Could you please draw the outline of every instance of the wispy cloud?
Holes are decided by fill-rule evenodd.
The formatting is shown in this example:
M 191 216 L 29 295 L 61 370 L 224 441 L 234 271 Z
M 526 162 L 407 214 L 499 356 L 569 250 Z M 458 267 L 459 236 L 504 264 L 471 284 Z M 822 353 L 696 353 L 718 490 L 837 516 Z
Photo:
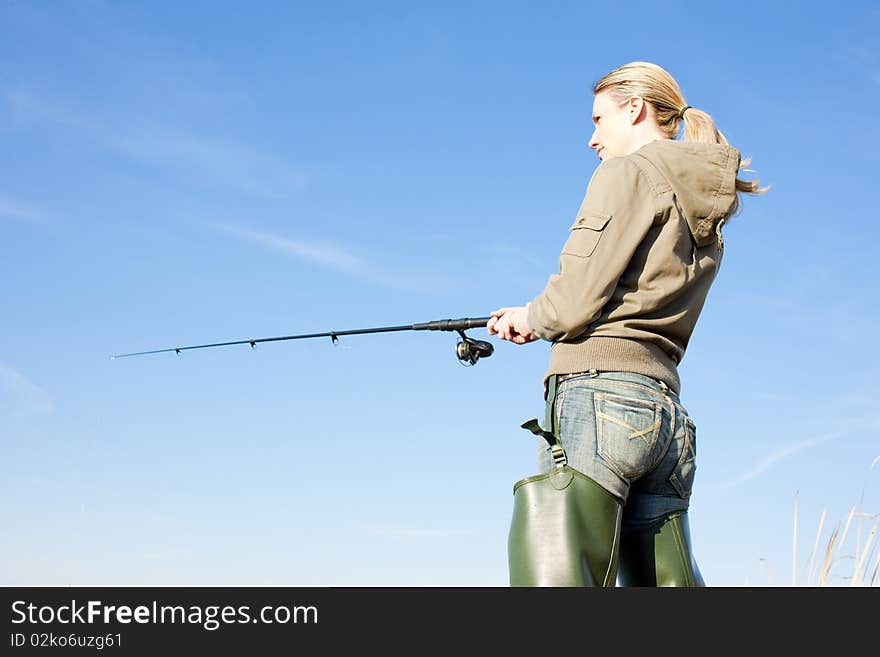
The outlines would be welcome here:
M 13 410 L 28 414 L 41 414 L 46 415 L 54 413 L 55 406 L 48 394 L 18 371 L 7 365 L 0 363 L 0 404 L 11 406 Z
M 361 259 L 348 251 L 342 246 L 329 243 L 308 242 L 268 233 L 224 224 L 215 224 L 214 228 L 239 239 L 337 270 L 354 274 L 363 273 L 368 267 Z
M 0 219 L 10 220 L 32 224 L 44 224 L 48 223 L 48 213 L 41 209 L 33 205 L 14 199 L 7 197 L 0 196 Z
M 802 440 L 784 445 L 768 454 L 746 470 L 727 481 L 711 486 L 712 491 L 729 489 L 759 477 L 786 460 L 801 452 L 828 442 L 849 436 L 880 433 L 880 418 L 876 413 L 876 402 L 880 389 L 876 383 L 878 371 L 876 368 L 869 368 L 861 373 L 851 386 L 824 400 L 823 404 L 826 413 L 834 417 L 833 425 L 835 430 L 808 437 Z
M 779 463 L 800 452 L 807 449 L 841 437 L 844 432 L 836 431 L 811 438 L 784 446 L 765 457 L 746 471 L 726 482 L 722 482 L 713 487 L 716 491 L 732 488 L 760 476 Z
M 89 138 L 103 147 L 136 161 L 160 167 L 162 171 L 172 171 L 212 183 L 266 196 L 282 196 L 309 183 L 310 174 L 302 168 L 292 166 L 281 159 L 235 142 L 210 138 L 162 125 L 138 116 L 114 117 L 92 115 L 61 106 L 22 92 L 5 90 L 0 95 L 18 123 L 52 124 L 66 128 Z
M 404 276 L 376 266 L 363 257 L 356 254 L 348 247 L 339 243 L 307 241 L 234 225 L 221 223 L 209 223 L 210 228 L 240 240 L 355 277 L 363 281 L 398 290 L 423 292 L 442 287 L 440 281 L 432 280 L 408 270 Z
M 291 167 L 279 159 L 238 144 L 218 141 L 154 126 L 145 125 L 133 133 L 115 135 L 113 146 L 135 158 L 148 162 L 190 171 L 214 181 L 235 186 L 245 191 L 268 196 L 283 195 L 306 185 L 310 177 L 304 170 Z
M 870 400 L 869 405 L 863 408 L 861 413 L 851 411 L 846 417 L 837 417 L 834 423 L 836 427 L 835 431 L 827 432 L 785 445 L 767 455 L 745 471 L 729 480 L 712 486 L 711 490 L 724 490 L 737 486 L 760 476 L 784 461 L 803 451 L 822 444 L 856 434 L 880 432 L 880 421 L 873 409 L 874 401 Z M 828 408 L 832 409 L 848 398 L 847 394 L 828 401 Z

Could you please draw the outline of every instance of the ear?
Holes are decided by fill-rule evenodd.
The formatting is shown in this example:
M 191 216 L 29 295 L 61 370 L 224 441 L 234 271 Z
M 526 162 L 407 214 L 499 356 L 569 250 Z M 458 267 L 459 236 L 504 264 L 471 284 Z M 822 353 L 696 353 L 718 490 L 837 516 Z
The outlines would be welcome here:
M 627 103 L 628 116 L 631 124 L 634 125 L 644 120 L 647 116 L 647 104 L 643 98 L 639 97 L 631 97 Z

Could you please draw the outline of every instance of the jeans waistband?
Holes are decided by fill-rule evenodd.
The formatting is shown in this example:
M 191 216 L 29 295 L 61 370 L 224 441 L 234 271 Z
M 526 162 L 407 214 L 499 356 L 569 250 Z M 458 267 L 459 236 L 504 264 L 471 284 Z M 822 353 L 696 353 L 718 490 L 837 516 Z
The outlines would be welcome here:
M 643 385 L 669 396 L 680 402 L 679 397 L 665 382 L 646 375 L 631 372 L 590 370 L 584 372 L 561 374 L 557 375 L 556 384 L 560 384 L 564 381 L 577 377 L 587 377 L 591 378 L 635 383 Z

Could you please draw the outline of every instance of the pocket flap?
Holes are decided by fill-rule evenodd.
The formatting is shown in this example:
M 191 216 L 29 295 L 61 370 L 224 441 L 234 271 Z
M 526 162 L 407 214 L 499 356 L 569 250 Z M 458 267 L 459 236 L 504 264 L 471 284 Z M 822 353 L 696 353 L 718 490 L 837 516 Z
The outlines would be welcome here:
M 571 228 L 569 237 L 563 247 L 562 254 L 567 255 L 572 255 L 583 258 L 591 256 L 603 234 L 603 230 L 611 218 L 611 214 L 595 211 L 585 211 L 580 213 Z
M 598 211 L 588 211 L 578 216 L 571 228 L 573 230 L 575 229 L 586 228 L 599 231 L 603 230 L 610 219 L 612 215 L 607 213 L 603 213 Z

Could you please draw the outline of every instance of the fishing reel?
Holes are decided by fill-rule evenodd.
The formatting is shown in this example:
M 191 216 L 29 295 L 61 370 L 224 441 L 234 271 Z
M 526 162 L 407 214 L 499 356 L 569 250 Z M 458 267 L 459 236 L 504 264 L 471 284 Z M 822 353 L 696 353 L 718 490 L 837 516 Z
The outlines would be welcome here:
M 456 344 L 456 357 L 466 366 L 473 366 L 481 357 L 488 357 L 493 354 L 494 348 L 490 342 L 474 339 L 467 336 L 462 329 L 457 331 L 462 338 Z

